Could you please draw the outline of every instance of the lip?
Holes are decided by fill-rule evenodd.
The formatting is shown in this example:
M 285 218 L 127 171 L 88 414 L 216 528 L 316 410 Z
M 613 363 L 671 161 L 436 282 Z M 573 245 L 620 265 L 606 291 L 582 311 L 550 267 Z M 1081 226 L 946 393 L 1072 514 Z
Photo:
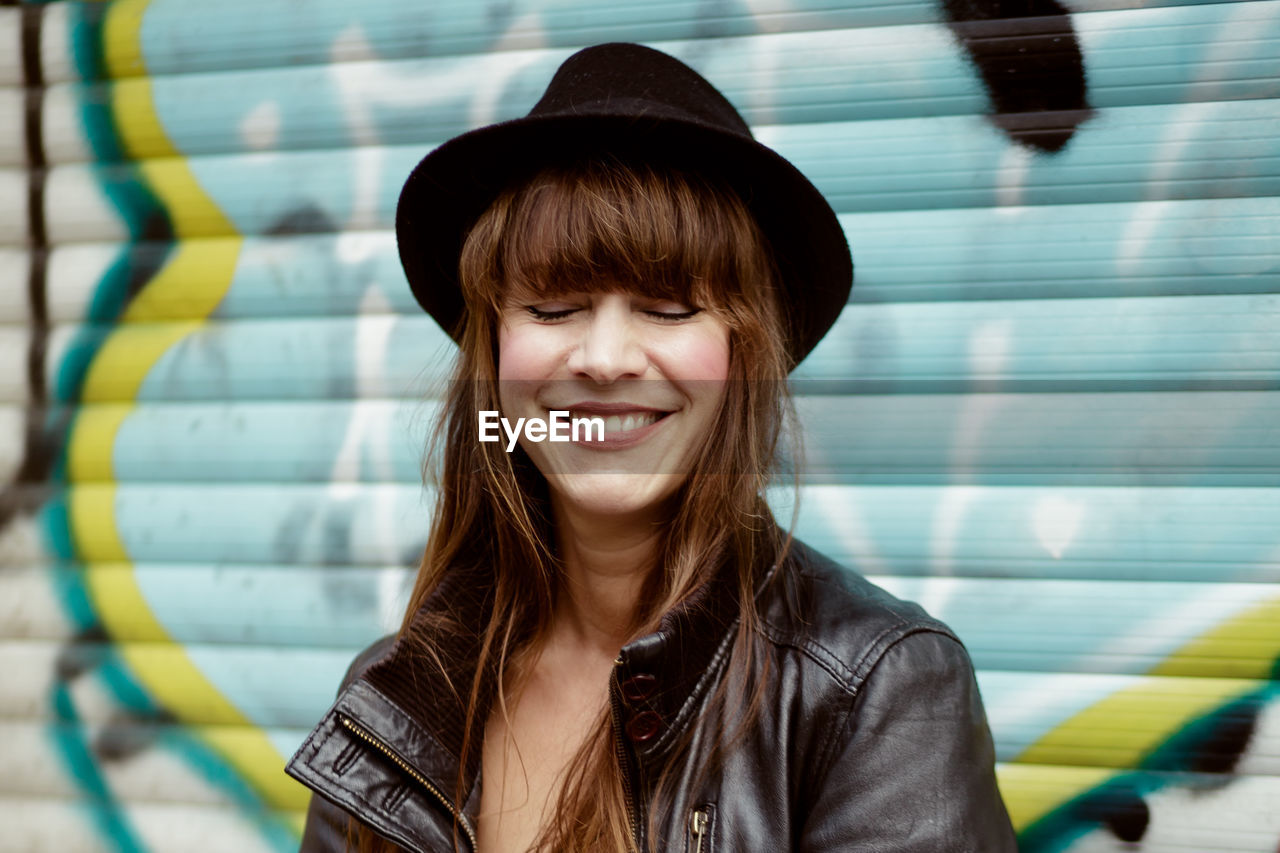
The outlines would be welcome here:
M 575 446 L 598 451 L 615 451 L 631 447 L 642 442 L 659 429 L 667 420 L 674 410 L 664 409 L 625 402 L 582 401 L 577 403 L 555 406 L 556 410 L 569 410 L 572 417 L 592 416 L 607 417 L 638 413 L 655 413 L 660 416 L 653 422 L 642 427 L 606 435 L 605 439 L 588 441 L 581 438 L 571 443 Z
M 572 412 L 605 416 L 618 415 L 636 412 L 646 413 L 653 412 L 664 414 L 669 414 L 674 408 L 662 408 L 624 401 L 608 402 L 588 400 L 561 405 L 550 406 L 549 409 L 568 410 Z

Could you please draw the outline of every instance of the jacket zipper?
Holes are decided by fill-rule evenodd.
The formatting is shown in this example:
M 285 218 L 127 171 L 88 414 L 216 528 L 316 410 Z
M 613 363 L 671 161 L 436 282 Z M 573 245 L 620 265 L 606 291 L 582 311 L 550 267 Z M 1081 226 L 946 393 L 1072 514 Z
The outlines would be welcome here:
M 388 757 L 406 773 L 437 798 L 448 810 L 463 828 L 470 842 L 472 851 L 478 850 L 478 842 L 475 832 L 460 812 L 443 793 L 381 741 L 365 729 L 346 716 L 339 716 L 340 722 L 344 727 Z
M 708 824 L 708 811 L 703 808 L 698 808 L 693 811 L 690 816 L 690 827 L 691 839 L 694 843 L 694 847 L 692 853 L 703 853 L 703 840 Z
M 638 834 L 638 824 L 635 803 L 631 783 L 630 764 L 624 744 L 621 720 L 622 712 L 621 703 L 617 696 L 617 681 L 616 674 L 617 666 L 622 663 L 621 657 L 614 660 L 615 675 L 610 686 L 610 696 L 615 749 L 622 773 L 625 805 L 627 809 L 634 849 L 638 849 L 640 842 Z

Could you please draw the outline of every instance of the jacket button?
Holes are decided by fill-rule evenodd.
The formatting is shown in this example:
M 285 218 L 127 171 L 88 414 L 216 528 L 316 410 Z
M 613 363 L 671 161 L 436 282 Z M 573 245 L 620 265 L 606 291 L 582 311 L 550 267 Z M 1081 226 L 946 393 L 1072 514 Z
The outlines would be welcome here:
M 656 676 L 649 674 L 638 674 L 624 681 L 620 687 L 622 695 L 630 702 L 638 702 L 648 697 L 653 693 L 657 683 Z
M 662 722 L 660 715 L 653 711 L 644 711 L 634 716 L 627 724 L 626 729 L 627 735 L 633 742 L 640 743 L 650 740 L 659 732 Z

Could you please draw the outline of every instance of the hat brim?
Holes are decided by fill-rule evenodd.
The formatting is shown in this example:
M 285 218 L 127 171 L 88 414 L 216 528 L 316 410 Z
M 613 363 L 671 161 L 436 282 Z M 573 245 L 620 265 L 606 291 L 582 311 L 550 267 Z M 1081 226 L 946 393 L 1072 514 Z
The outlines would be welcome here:
M 652 115 L 603 115 L 587 113 L 524 117 L 467 132 L 434 149 L 417 164 L 401 191 L 396 214 L 396 234 L 400 257 L 414 297 L 455 341 L 461 333 L 464 306 L 457 269 L 462 247 L 470 228 L 505 188 L 552 162 L 606 154 L 652 159 L 720 178 L 739 191 L 770 243 L 781 275 L 782 303 L 787 313 L 788 349 L 795 364 L 805 357 L 835 322 L 848 299 L 853 279 L 852 257 L 835 213 L 817 188 L 787 160 L 755 139 L 700 122 Z

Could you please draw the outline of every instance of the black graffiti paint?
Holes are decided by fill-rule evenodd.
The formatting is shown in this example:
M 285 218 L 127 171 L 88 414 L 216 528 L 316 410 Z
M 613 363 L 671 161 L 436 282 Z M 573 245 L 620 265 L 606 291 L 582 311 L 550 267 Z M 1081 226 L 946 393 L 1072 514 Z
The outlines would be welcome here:
M 1229 774 L 1233 772 L 1250 744 L 1256 729 L 1260 707 L 1255 705 L 1244 709 L 1239 713 L 1221 715 L 1215 727 L 1206 739 L 1191 766 L 1193 771 L 1209 774 Z
M 1142 840 L 1150 824 L 1151 817 L 1149 808 L 1142 796 L 1137 790 L 1121 786 L 1097 792 L 1079 801 L 1075 807 L 1075 815 L 1080 821 L 1097 823 L 1105 827 L 1118 839 L 1125 842 L 1134 843 Z
M 271 223 L 263 232 L 269 236 L 279 236 L 336 232 L 341 230 L 341 224 L 335 220 L 325 211 L 313 203 L 305 202 L 287 211 Z
M 1087 99 L 1087 75 L 1083 56 L 1068 10 L 1055 0 L 943 0 L 942 5 L 949 27 L 959 39 L 984 84 L 994 109 L 990 120 L 1015 142 L 1040 152 L 1053 153 L 1065 148 L 1078 126 L 1093 114 Z
M 62 380 L 54 389 L 47 386 L 46 365 L 50 320 L 48 311 L 47 276 L 49 245 L 46 222 L 45 179 L 47 169 L 42 120 L 45 91 L 41 55 L 44 6 L 24 3 L 21 7 L 21 54 L 25 94 L 23 135 L 27 167 L 28 340 L 26 355 L 27 401 L 21 460 L 12 481 L 0 485 L 0 531 L 21 515 L 30 516 L 49 500 L 63 458 L 74 406 L 93 347 L 72 348 L 83 355 L 78 362 L 69 358 L 60 373 Z M 129 248 L 108 272 L 93 303 L 95 314 L 87 318 L 91 324 L 112 324 L 131 299 L 163 264 L 171 249 L 168 243 Z M 119 139 L 109 114 L 100 108 L 86 114 L 90 139 L 97 161 L 118 155 Z M 162 216 L 163 222 L 153 227 L 164 239 L 173 239 L 167 216 Z M 88 27 L 83 38 L 96 44 L 100 43 L 98 28 Z M 153 197 L 146 207 L 163 211 Z M 94 335 L 87 323 L 85 334 Z
M 1146 769 L 1176 772 L 1190 772 L 1207 776 L 1231 774 L 1248 750 L 1255 734 L 1262 709 L 1273 700 L 1275 689 L 1269 685 L 1233 700 L 1194 722 L 1177 733 L 1145 760 L 1143 765 Z
M 27 165 L 28 259 L 28 314 L 30 318 L 26 365 L 29 404 L 26 409 L 22 459 L 13 481 L 0 487 L 0 530 L 5 529 L 18 514 L 31 514 L 47 497 L 47 491 L 30 486 L 47 481 L 53 469 L 60 443 L 48 428 L 44 366 L 49 330 L 45 292 L 47 245 L 44 211 L 44 187 L 45 163 L 41 116 L 45 89 L 39 53 L 42 12 L 41 7 L 23 6 L 21 16 L 21 48 L 25 90 L 24 131 Z

